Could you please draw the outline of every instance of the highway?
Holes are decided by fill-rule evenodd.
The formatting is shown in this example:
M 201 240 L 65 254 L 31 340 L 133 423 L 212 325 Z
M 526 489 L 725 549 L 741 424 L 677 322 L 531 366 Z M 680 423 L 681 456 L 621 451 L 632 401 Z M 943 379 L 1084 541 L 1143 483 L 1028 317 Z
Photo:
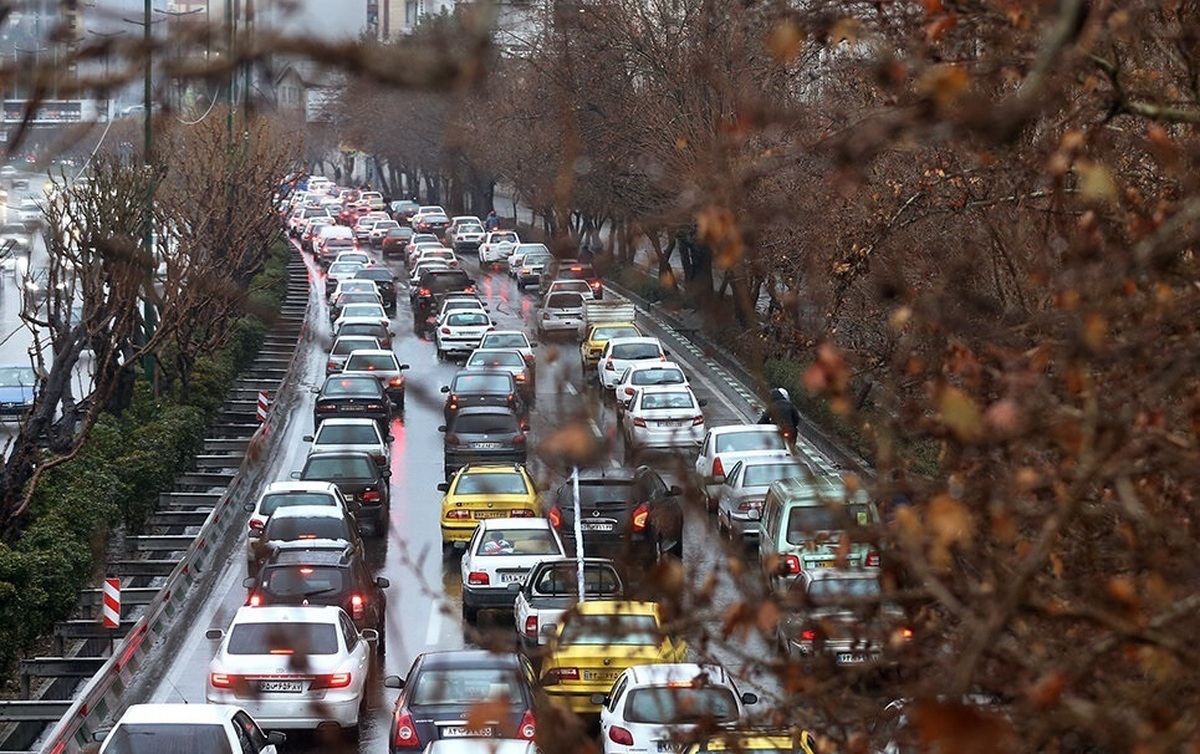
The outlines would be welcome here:
M 393 421 L 391 524 L 387 538 L 366 540 L 371 567 L 391 580 L 384 668 L 373 679 L 369 716 L 361 723 L 358 751 L 386 751 L 390 711 L 395 692 L 382 689 L 383 674 L 405 674 L 413 658 L 420 652 L 478 646 L 513 648 L 516 644 L 511 615 L 482 613 L 478 629 L 468 629 L 460 618 L 461 587 L 457 560 L 442 560 L 439 527 L 442 472 L 442 385 L 447 384 L 458 368 L 455 363 L 438 361 L 432 343 L 415 335 L 407 288 L 401 283 L 394 325 L 394 351 L 409 365 L 406 411 Z M 754 660 L 769 657 L 768 645 L 754 632 L 721 641 L 720 623 L 723 612 L 742 597 L 734 576 L 740 563 L 752 564 L 744 552 L 729 550 L 718 538 L 709 518 L 693 507 L 686 522 L 683 578 L 693 588 L 673 591 L 693 595 L 710 581 L 711 600 L 686 597 L 682 608 L 697 620 L 697 635 L 690 637 L 693 657 L 720 660 L 739 678 L 744 690 L 755 690 L 764 695 L 763 709 L 776 694 L 771 675 Z M 226 561 L 198 618 L 184 627 L 183 649 L 170 658 L 149 698 L 137 701 L 203 703 L 208 664 L 216 645 L 204 637 L 205 629 L 226 627 L 236 609 L 244 603 L 246 567 L 239 548 L 235 556 Z M 589 407 L 595 411 L 587 429 L 605 437 L 616 433 L 613 407 L 598 402 L 592 391 L 583 389 L 576 343 L 568 341 L 537 346 L 537 399 L 532 415 L 531 448 L 568 418 Z M 699 364 L 698 354 L 663 331 L 666 349 L 688 368 L 698 395 L 708 401 L 705 413 L 710 426 L 747 421 L 751 409 L 721 375 Z M 473 275 L 499 329 L 520 328 L 534 334 L 535 294 L 520 292 L 504 271 L 481 273 L 470 256 L 463 263 Z M 301 437 L 312 432 L 312 393 L 303 390 L 269 477 L 282 480 L 301 466 L 308 447 Z M 321 343 L 330 341 L 321 270 L 311 260 L 310 327 L 322 333 Z M 688 484 L 684 470 L 694 459 L 649 459 L 671 483 Z M 304 354 L 304 385 L 316 388 L 324 378 L 324 350 Z M 563 476 L 531 458 L 530 470 L 553 489 Z M 322 750 L 317 741 L 290 735 L 288 751 Z M 611 458 L 623 457 L 618 434 Z M 756 584 L 749 568 L 743 580 Z M 390 260 L 386 263 L 399 272 L 400 263 Z M 825 466 L 823 458 L 810 461 Z

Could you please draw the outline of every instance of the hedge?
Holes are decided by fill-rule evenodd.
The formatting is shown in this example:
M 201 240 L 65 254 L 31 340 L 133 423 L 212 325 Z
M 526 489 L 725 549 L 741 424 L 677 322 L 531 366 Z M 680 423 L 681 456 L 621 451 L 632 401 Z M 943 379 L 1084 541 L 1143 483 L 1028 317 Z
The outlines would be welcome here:
M 48 471 L 31 500 L 31 523 L 15 543 L 0 545 L 0 673 L 9 678 L 17 661 L 75 609 L 79 591 L 101 574 L 111 529 L 122 524 L 128 533 L 140 532 L 155 509 L 159 493 L 170 489 L 200 447 L 208 423 L 223 402 L 237 374 L 250 363 L 261 344 L 268 325 L 257 315 L 249 312 L 234 323 L 234 336 L 226 349 L 198 360 L 187 405 L 168 397 L 155 398 L 145 381 L 138 382 L 132 403 L 120 417 L 103 413 L 75 458 Z M 254 281 L 247 311 L 262 313 L 278 312 L 286 292 L 286 264 L 289 246 L 281 242 L 272 247 L 267 265 Z

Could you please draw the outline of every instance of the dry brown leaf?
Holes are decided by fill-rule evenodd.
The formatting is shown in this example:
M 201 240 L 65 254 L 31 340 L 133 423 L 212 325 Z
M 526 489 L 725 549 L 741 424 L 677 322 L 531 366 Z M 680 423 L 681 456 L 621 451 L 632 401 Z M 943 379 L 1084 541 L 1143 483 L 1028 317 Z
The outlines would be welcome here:
M 942 569 L 950 565 L 951 547 L 958 546 L 967 547 L 971 542 L 975 528 L 973 517 L 965 505 L 957 499 L 949 495 L 941 494 L 931 499 L 927 514 L 927 528 L 931 541 L 930 560 L 936 566 Z
M 964 442 L 973 443 L 982 439 L 984 426 L 982 413 L 973 399 L 962 391 L 952 386 L 948 386 L 942 389 L 938 401 L 938 408 L 942 421 L 953 434 Z
M 795 59 L 799 55 L 802 48 L 805 36 L 804 30 L 795 19 L 789 18 L 781 21 L 773 26 L 767 37 L 766 45 L 776 63 L 784 63 Z

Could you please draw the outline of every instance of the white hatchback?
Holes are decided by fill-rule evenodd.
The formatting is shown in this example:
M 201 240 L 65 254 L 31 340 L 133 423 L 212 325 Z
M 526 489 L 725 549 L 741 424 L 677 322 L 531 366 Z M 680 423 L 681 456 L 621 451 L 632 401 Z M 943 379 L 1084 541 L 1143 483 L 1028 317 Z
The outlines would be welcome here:
M 655 337 L 641 336 L 637 337 L 618 337 L 610 339 L 605 345 L 597 365 L 597 373 L 599 384 L 607 390 L 613 390 L 618 379 L 625 369 L 636 363 L 667 362 L 667 355 L 660 341 Z
M 463 618 L 473 624 L 481 609 L 512 609 L 519 588 L 529 571 L 543 559 L 564 557 L 563 545 L 556 531 L 546 518 L 524 518 L 505 517 L 482 519 L 467 545 L 461 561 L 461 576 L 463 588 L 462 604 Z
M 698 449 L 705 433 L 705 419 L 702 409 L 707 403 L 697 398 L 690 387 L 673 385 L 655 385 L 638 388 L 627 412 L 623 424 L 627 456 L 637 449 Z
M 212 754 L 275 754 L 287 737 L 279 732 L 265 733 L 246 711 L 237 706 L 209 704 L 190 704 L 184 703 L 138 704 L 129 707 L 111 730 L 96 732 L 96 739 L 103 741 L 98 754 L 127 754 L 131 752 L 164 752 L 201 751 Z
M 286 607 L 240 607 L 227 630 L 209 629 L 206 638 L 222 641 L 209 667 L 205 700 L 211 704 L 230 704 L 243 706 L 262 726 L 275 729 L 313 729 L 333 724 L 354 734 L 364 702 L 364 693 L 372 655 L 372 645 L 379 637 L 374 629 L 357 630 L 349 616 L 337 606 L 290 606 Z
M 468 309 L 450 311 L 438 319 L 434 328 L 434 342 L 438 358 L 444 358 L 451 353 L 468 354 L 476 349 L 484 334 L 493 328 L 494 324 L 487 312 Z
M 720 666 L 689 663 L 657 663 L 629 667 L 618 677 L 609 693 L 593 700 L 600 704 L 600 730 L 605 754 L 655 754 L 659 752 L 677 752 L 685 748 L 680 744 L 702 724 L 730 727 L 744 721 L 746 715 L 745 706 L 757 703 L 759 697 L 752 693 L 739 693 L 728 673 Z
M 629 407 L 638 389 L 648 386 L 663 385 L 688 386 L 690 383 L 681 365 L 674 362 L 652 362 L 634 363 L 625 369 L 613 387 L 618 413 L 618 421 L 622 421 L 624 411 Z

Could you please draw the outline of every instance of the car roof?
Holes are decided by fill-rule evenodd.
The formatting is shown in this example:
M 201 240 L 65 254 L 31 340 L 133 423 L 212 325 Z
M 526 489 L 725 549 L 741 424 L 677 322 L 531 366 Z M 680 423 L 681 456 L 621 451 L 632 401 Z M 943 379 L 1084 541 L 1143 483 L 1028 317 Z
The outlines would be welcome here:
M 621 600 L 592 600 L 579 603 L 574 608 L 575 612 L 581 615 L 594 616 L 603 616 L 628 614 L 633 615 L 659 615 L 659 606 L 656 602 Z
M 462 377 L 473 377 L 484 376 L 505 377 L 512 381 L 513 378 L 512 373 L 506 370 L 494 369 L 462 369 L 456 373 L 452 379 L 452 383 Z
M 341 519 L 345 518 L 345 512 L 336 506 L 320 505 L 299 505 L 280 508 L 272 515 L 272 519 L 278 518 L 282 519 L 293 518 L 332 518 Z
M 481 347 L 473 350 L 470 357 L 481 355 L 486 356 L 492 354 L 505 354 L 516 355 L 524 360 L 524 356 L 519 348 L 509 347 Z
M 475 473 L 509 473 L 520 474 L 524 472 L 527 475 L 522 465 L 518 463 L 504 464 L 490 463 L 492 464 L 483 463 L 485 464 L 469 464 L 461 468 L 460 472 L 464 474 Z
M 471 406 L 460 408 L 455 414 L 455 416 L 477 415 L 485 415 L 504 414 L 516 417 L 515 412 L 510 408 L 502 406 Z
M 614 347 L 619 345 L 647 343 L 662 346 L 661 342 L 658 338 L 651 336 L 624 336 L 610 339 L 609 344 Z
M 644 394 L 669 393 L 687 392 L 695 395 L 690 386 L 682 384 L 675 384 L 671 385 L 647 385 L 639 387 L 639 391 Z
M 357 349 L 348 354 L 351 358 L 357 355 L 360 356 L 391 356 L 395 359 L 395 352 L 389 349 Z
M 434 668 L 460 668 L 483 667 L 518 668 L 520 664 L 518 654 L 511 652 L 500 653 L 479 649 L 469 650 L 452 650 L 429 652 L 422 653 L 418 658 L 423 669 Z
M 777 433 L 779 428 L 772 424 L 732 424 L 710 427 L 708 431 L 713 435 L 719 435 L 740 432 L 771 433 Z
M 324 450 L 314 451 L 308 454 L 306 461 L 309 460 L 323 458 L 346 457 L 364 458 L 373 460 L 371 454 L 365 451 L 351 450 L 334 450 Z
M 307 605 L 308 606 L 243 606 L 238 609 L 230 625 L 231 629 L 234 625 L 246 623 L 321 623 L 336 624 L 341 611 L 340 607 Z
M 636 477 L 637 469 L 625 467 L 594 467 L 592 468 L 582 468 L 577 471 L 580 482 L 606 481 L 629 482 Z
M 302 481 L 293 480 L 289 481 L 279 481 L 270 483 L 263 491 L 262 495 L 292 492 L 333 492 L 338 489 L 334 483 L 327 481 L 308 480 Z M 375 421 L 368 418 L 366 421 Z
M 659 685 L 676 682 L 685 682 L 692 681 L 702 675 L 706 675 L 709 683 L 731 685 L 730 677 L 721 665 L 690 663 L 652 663 L 630 667 L 627 672 L 632 686 Z
M 542 517 L 502 517 L 504 518 L 483 519 L 479 520 L 479 527 L 484 531 L 498 529 L 521 530 L 548 530 L 550 526 L 549 521 Z
M 145 723 L 172 724 L 203 723 L 223 724 L 241 709 L 232 705 L 213 704 L 165 703 L 132 704 L 121 716 L 118 723 L 123 724 L 141 724 Z
M 325 381 L 324 385 L 328 385 L 335 381 L 346 380 L 350 380 L 366 384 L 366 380 L 372 382 L 377 386 L 379 381 L 369 375 L 355 373 L 347 374 L 343 374 L 339 372 L 328 376 Z

